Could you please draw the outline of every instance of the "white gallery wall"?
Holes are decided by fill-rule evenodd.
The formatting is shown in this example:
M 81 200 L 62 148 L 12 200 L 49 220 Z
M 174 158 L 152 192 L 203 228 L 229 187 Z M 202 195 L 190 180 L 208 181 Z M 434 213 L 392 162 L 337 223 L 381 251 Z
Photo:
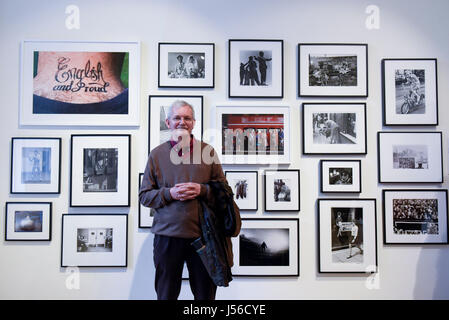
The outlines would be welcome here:
M 382 188 L 448 188 L 449 83 L 448 0 L 415 1 L 405 0 L 313 0 L 226 0 L 150 0 L 42 1 L 2 0 L 0 4 L 1 71 L 0 164 L 0 204 L 3 209 L 7 201 L 51 201 L 53 205 L 52 240 L 45 242 L 24 242 L 4 241 L 4 213 L 0 217 L 0 299 L 155 299 L 152 253 L 153 237 L 149 229 L 138 229 L 138 174 L 145 169 L 148 133 L 148 95 L 204 95 L 204 129 L 208 128 L 215 115 L 210 111 L 215 105 L 266 106 L 286 105 L 290 107 L 291 129 L 291 165 L 287 167 L 301 170 L 301 211 L 297 214 L 263 213 L 262 183 L 259 183 L 259 212 L 242 215 L 247 217 L 300 218 L 300 276 L 291 278 L 235 278 L 228 288 L 218 288 L 217 299 L 449 299 L 449 245 L 383 245 Z M 19 96 L 20 44 L 21 40 L 128 41 L 141 41 L 140 127 L 80 127 L 70 128 L 45 126 L 37 128 L 19 126 Z M 123 133 L 132 135 L 131 172 L 131 206 L 127 208 L 69 208 L 70 135 L 83 133 Z M 374 275 L 356 274 L 319 274 L 318 269 L 318 250 L 316 199 L 329 197 L 377 198 L 377 229 L 378 273 Z M 298 98 L 297 43 L 368 43 L 369 96 L 365 99 L 326 98 Z M 416 58 L 438 58 L 438 80 L 439 126 L 394 128 L 382 126 L 381 58 Z M 61 214 L 66 213 L 96 213 L 129 213 L 128 264 L 127 268 L 83 268 L 73 270 L 60 267 L 61 243 Z M 302 154 L 300 113 L 302 102 L 367 102 L 367 154 L 360 156 L 306 156 Z M 444 182 L 440 184 L 379 184 L 377 178 L 377 130 L 443 131 L 443 162 Z M 228 39 L 284 39 L 284 99 L 228 99 Z M 60 195 L 10 195 L 10 159 L 11 138 L 23 136 L 62 137 L 61 190 Z M 215 89 L 159 89 L 157 84 L 158 68 L 158 42 L 215 42 Z M 319 193 L 319 159 L 362 159 L 362 193 L 355 196 L 330 196 Z M 80 29 L 66 28 L 66 8 L 70 5 L 77 5 L 80 15 Z M 378 8 L 379 27 L 372 29 L 372 11 L 365 11 L 371 4 Z M 224 170 L 235 169 L 264 170 L 266 166 L 224 166 Z M 188 282 L 184 282 L 180 298 L 192 299 Z

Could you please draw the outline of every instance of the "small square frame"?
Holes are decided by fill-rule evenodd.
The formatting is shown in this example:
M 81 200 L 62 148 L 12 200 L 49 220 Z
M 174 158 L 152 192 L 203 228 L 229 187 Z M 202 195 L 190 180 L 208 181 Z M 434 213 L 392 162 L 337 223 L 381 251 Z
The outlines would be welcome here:
M 267 212 L 300 212 L 300 170 L 296 169 L 278 169 L 276 170 L 264 170 L 264 210 Z M 269 195 L 270 189 L 273 193 Z M 288 189 L 284 190 L 285 185 Z M 285 182 L 288 181 L 288 184 Z
M 225 171 L 225 176 L 227 180 L 229 185 L 232 189 L 234 193 L 234 200 L 241 211 L 258 211 L 258 171 L 232 171 Z M 237 184 L 233 183 L 238 180 Z M 242 179 L 246 179 L 243 183 Z

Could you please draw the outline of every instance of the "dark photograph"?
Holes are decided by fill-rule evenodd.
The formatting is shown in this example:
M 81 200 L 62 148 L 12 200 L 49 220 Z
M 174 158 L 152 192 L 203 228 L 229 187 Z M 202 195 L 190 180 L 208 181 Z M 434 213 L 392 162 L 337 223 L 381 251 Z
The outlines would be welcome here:
M 118 149 L 114 148 L 109 148 L 105 149 L 101 148 L 85 148 L 84 153 L 83 180 L 83 192 L 117 192 Z
M 329 54 L 309 54 L 309 86 L 357 86 L 357 55 Z
M 230 155 L 237 154 L 242 154 L 249 155 L 253 154 L 284 155 L 284 116 L 281 114 L 222 114 L 222 154 Z
M 400 69 L 395 71 L 395 86 L 396 108 L 396 114 L 423 114 L 426 112 L 425 99 L 425 69 Z
M 353 183 L 353 169 L 351 168 L 329 168 L 329 184 L 332 185 L 352 185 Z
M 77 252 L 112 252 L 113 240 L 113 228 L 78 228 L 77 231 Z
M 393 169 L 428 169 L 428 154 L 426 145 L 394 145 L 393 148 Z
M 205 52 L 169 52 L 168 55 L 168 78 L 191 79 L 205 79 Z
M 14 232 L 42 232 L 43 216 L 43 211 L 15 211 L 14 218 Z
M 274 201 L 275 202 L 290 202 L 291 200 L 291 183 L 290 179 L 274 179 L 273 191 Z
M 332 261 L 336 263 L 363 263 L 363 208 L 331 208 L 331 223 L 332 245 Z
M 252 229 L 242 229 L 239 237 L 240 257 L 240 266 L 289 266 L 289 229 Z
M 395 234 L 419 235 L 426 234 L 439 235 L 438 214 L 438 199 L 393 199 L 393 230 Z
M 357 140 L 356 129 L 356 113 L 313 113 L 313 144 L 355 144 Z
M 21 182 L 24 184 L 50 184 L 51 180 L 51 148 L 27 147 L 22 147 L 22 165 Z
M 234 179 L 235 195 L 236 199 L 245 199 L 247 198 L 248 190 L 248 184 L 246 179 Z
M 272 54 L 271 50 L 260 51 L 256 50 L 241 50 L 240 53 L 240 63 L 239 67 L 240 83 L 241 86 L 272 86 Z

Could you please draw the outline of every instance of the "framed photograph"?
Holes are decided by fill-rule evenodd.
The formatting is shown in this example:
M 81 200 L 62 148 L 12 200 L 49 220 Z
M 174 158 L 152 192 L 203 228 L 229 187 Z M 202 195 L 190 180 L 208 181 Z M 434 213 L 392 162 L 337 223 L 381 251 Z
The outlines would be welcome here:
M 422 132 L 378 132 L 378 175 L 380 183 L 409 183 L 413 182 L 420 183 L 443 183 L 442 148 L 442 132 Z
M 267 212 L 300 212 L 300 171 L 296 169 L 278 169 L 276 170 L 264 170 L 264 210 Z
M 303 43 L 305 44 L 298 44 L 298 66 L 299 82 L 298 91 L 300 97 L 368 97 L 368 44 L 338 44 Z
M 391 189 L 389 190 L 383 190 L 383 213 L 384 235 L 384 244 L 448 244 L 448 191 L 441 189 L 410 189 L 404 190 Z
M 366 107 L 366 103 L 303 103 L 302 118 L 303 124 L 302 128 L 303 132 L 302 136 L 303 140 L 303 154 L 366 154 L 367 150 Z
M 320 160 L 321 182 L 321 193 L 361 193 L 361 160 Z
M 96 134 L 94 135 L 71 135 L 71 159 L 70 202 L 70 207 L 129 207 L 130 203 L 130 163 L 131 137 L 129 134 L 121 135 Z
M 153 223 L 154 215 L 154 210 L 148 207 L 143 206 L 139 200 L 138 213 L 139 219 L 138 217 L 139 224 L 139 228 L 151 228 Z M 137 190 L 140 190 L 140 188 L 144 174 L 145 173 L 139 173 L 139 189 Z
M 377 243 L 376 210 L 376 199 L 341 199 L 318 199 L 319 272 L 322 273 L 371 273 L 377 271 Z
M 159 43 L 158 51 L 159 63 L 159 69 L 158 86 L 161 88 L 213 88 L 215 84 L 214 79 L 214 70 L 215 66 L 214 57 L 215 43 Z
M 149 125 L 148 140 L 149 144 L 148 149 L 149 152 L 157 146 L 170 139 L 170 131 L 167 127 L 165 121 L 168 114 L 168 109 L 176 100 L 181 100 L 186 102 L 193 106 L 195 119 L 195 125 L 192 133 L 197 140 L 202 140 L 203 126 L 203 96 L 172 96 L 154 95 L 149 97 Z
M 22 137 L 13 137 L 11 143 L 11 171 L 10 194 L 60 194 L 61 141 L 61 138 Z
M 232 238 L 234 257 L 234 265 L 231 269 L 233 276 L 246 276 L 275 277 L 288 276 L 299 277 L 299 219 L 258 219 L 242 219 L 242 224 L 241 231 L 238 237 Z
M 438 125 L 438 100 L 437 59 L 382 59 L 383 106 L 384 116 L 383 121 L 384 125 L 410 126 L 417 125 Z
M 215 138 L 215 149 L 219 155 L 221 163 L 228 164 L 247 164 L 290 163 L 290 111 L 288 106 L 217 106 L 215 112 L 216 117 L 214 126 L 220 136 Z
M 140 42 L 92 42 L 70 41 L 23 41 L 21 49 L 21 70 L 20 121 L 21 125 L 93 126 L 139 126 L 140 114 Z
M 52 202 L 51 202 L 6 202 L 5 213 L 5 241 L 51 241 Z
M 62 221 L 61 267 L 127 267 L 128 223 L 128 218 L 127 214 L 86 214 L 62 214 Z
M 258 211 L 258 171 L 225 171 L 225 175 L 228 182 L 233 191 L 234 195 L 234 200 L 238 206 L 240 210 L 247 211 Z
M 229 42 L 229 75 L 228 79 L 229 83 L 229 98 L 283 98 L 283 88 L 284 84 L 283 79 L 283 40 L 255 40 L 231 39 Z

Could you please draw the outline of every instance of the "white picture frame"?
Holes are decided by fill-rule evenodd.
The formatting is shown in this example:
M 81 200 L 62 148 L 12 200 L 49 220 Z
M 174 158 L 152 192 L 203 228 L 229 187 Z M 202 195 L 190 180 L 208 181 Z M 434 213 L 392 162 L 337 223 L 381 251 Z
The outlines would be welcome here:
M 241 211 L 258 211 L 258 171 L 236 171 L 225 171 L 225 176 L 234 194 L 234 200 Z

